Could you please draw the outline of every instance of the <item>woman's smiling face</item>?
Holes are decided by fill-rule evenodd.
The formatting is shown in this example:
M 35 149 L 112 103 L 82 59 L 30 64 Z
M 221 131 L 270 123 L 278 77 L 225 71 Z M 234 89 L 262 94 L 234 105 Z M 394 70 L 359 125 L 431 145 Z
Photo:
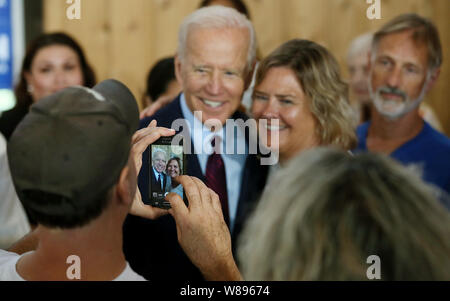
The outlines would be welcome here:
M 180 169 L 177 160 L 170 160 L 169 164 L 168 162 L 167 171 L 169 176 L 173 178 L 179 176 L 180 174 Z
M 289 67 L 272 67 L 267 73 L 262 81 L 254 90 L 252 110 L 253 117 L 257 120 L 260 127 L 260 132 L 265 130 L 267 134 L 267 146 L 272 149 L 278 151 L 280 156 L 280 160 L 284 161 L 288 160 L 303 150 L 319 145 L 319 140 L 316 134 L 316 122 L 314 117 L 309 108 L 309 99 L 305 94 L 294 72 Z M 279 142 L 272 143 L 271 140 L 272 135 L 279 135 Z M 267 126 L 261 125 L 260 120 L 267 121 Z M 278 119 L 278 125 L 275 123 Z

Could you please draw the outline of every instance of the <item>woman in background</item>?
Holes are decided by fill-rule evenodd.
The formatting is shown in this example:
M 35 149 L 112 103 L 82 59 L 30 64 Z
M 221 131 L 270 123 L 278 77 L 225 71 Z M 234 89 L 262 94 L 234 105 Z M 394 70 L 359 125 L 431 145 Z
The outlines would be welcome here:
M 89 87 L 93 87 L 96 81 L 94 72 L 87 62 L 83 51 L 78 43 L 68 35 L 64 33 L 51 33 L 41 35 L 30 44 L 24 58 L 19 82 L 15 89 L 15 94 L 17 102 L 15 107 L 11 110 L 3 113 L 0 119 L 0 132 L 8 139 L 16 127 L 28 112 L 31 105 L 44 97 L 59 91 L 69 86 L 80 85 Z

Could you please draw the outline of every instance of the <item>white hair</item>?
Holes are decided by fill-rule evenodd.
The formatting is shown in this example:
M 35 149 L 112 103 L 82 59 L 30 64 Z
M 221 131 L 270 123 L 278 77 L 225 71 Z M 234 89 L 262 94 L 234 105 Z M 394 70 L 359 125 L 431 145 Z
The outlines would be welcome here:
M 217 29 L 228 28 L 244 28 L 248 30 L 250 37 L 247 59 L 247 72 L 250 71 L 256 56 L 256 51 L 257 45 L 255 32 L 252 24 L 245 15 L 232 8 L 214 5 L 214 6 L 203 7 L 195 11 L 185 18 L 179 29 L 177 54 L 181 61 L 185 60 L 187 45 L 187 38 L 190 31 L 194 28 L 213 28 Z
M 157 153 L 159 153 L 163 154 L 165 159 L 167 160 L 167 156 L 168 158 L 166 151 L 163 150 L 158 148 L 154 150 L 152 154 L 152 160 L 154 160 L 156 156 Z
M 361 35 L 353 39 L 350 43 L 350 45 L 347 54 L 347 60 L 350 60 L 353 56 L 358 55 L 362 53 L 364 54 L 368 54 L 370 52 L 373 38 L 373 34 L 369 32 Z

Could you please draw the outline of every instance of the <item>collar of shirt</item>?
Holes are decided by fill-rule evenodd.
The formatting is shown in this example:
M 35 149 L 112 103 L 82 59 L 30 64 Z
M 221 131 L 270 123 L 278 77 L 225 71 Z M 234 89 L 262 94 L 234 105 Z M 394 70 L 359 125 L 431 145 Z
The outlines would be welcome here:
M 155 177 L 156 180 L 158 180 L 158 176 L 161 175 L 161 177 L 163 173 L 159 173 L 154 167 L 152 167 Z M 162 177 L 161 180 L 163 180 Z
M 181 93 L 180 100 L 181 108 L 183 115 L 187 122 L 190 131 L 195 153 L 200 157 L 202 155 L 206 153 L 208 157 L 212 152 L 211 141 L 214 136 L 220 136 L 222 143 L 223 147 L 225 143 L 224 135 L 224 131 L 225 127 L 221 127 L 223 129 L 216 132 L 211 132 L 208 127 L 203 124 L 202 121 L 196 118 L 187 105 L 184 93 Z
M 188 125 L 194 147 L 203 175 L 206 175 L 206 167 L 208 158 L 212 151 L 211 141 L 215 136 L 219 136 L 222 141 L 222 158 L 224 162 L 226 173 L 228 199 L 229 203 L 231 232 L 233 230 L 241 188 L 243 171 L 245 166 L 245 162 L 248 154 L 248 146 L 245 139 L 244 131 L 238 128 L 234 135 L 234 143 L 229 146 L 234 146 L 233 153 L 227 153 L 226 127 L 224 126 L 221 131 L 213 133 L 196 118 L 187 105 L 183 92 L 180 97 L 180 102 L 182 113 Z M 240 146 L 244 146 L 242 149 Z
M 234 150 L 237 150 L 238 146 L 245 145 L 244 153 L 238 154 L 236 151 L 232 153 L 227 153 L 226 125 L 222 127 L 222 129 L 216 132 L 212 132 L 200 120 L 196 118 L 187 105 L 184 93 L 182 93 L 180 97 L 180 102 L 182 113 L 187 122 L 191 134 L 192 142 L 194 146 L 194 150 L 198 157 L 202 173 L 205 174 L 206 170 L 207 159 L 213 151 L 211 144 L 212 139 L 216 136 L 220 137 L 222 144 L 222 152 L 221 154 L 226 164 L 227 159 L 235 161 L 242 162 L 242 168 L 248 153 L 248 149 L 243 131 L 239 130 L 234 134 Z

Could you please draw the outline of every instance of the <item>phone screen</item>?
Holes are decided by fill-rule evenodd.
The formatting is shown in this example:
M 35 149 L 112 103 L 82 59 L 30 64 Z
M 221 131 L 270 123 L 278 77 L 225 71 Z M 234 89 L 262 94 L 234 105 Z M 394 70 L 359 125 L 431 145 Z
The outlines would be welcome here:
M 150 205 L 161 208 L 168 209 L 170 208 L 170 203 L 165 200 L 166 195 L 171 192 L 176 193 L 184 200 L 184 193 L 182 185 L 175 180 L 177 176 L 185 174 L 185 169 L 186 165 L 182 142 L 181 140 L 180 145 L 172 145 L 172 137 L 161 137 L 161 138 L 149 146 L 150 155 L 149 180 L 149 198 Z

